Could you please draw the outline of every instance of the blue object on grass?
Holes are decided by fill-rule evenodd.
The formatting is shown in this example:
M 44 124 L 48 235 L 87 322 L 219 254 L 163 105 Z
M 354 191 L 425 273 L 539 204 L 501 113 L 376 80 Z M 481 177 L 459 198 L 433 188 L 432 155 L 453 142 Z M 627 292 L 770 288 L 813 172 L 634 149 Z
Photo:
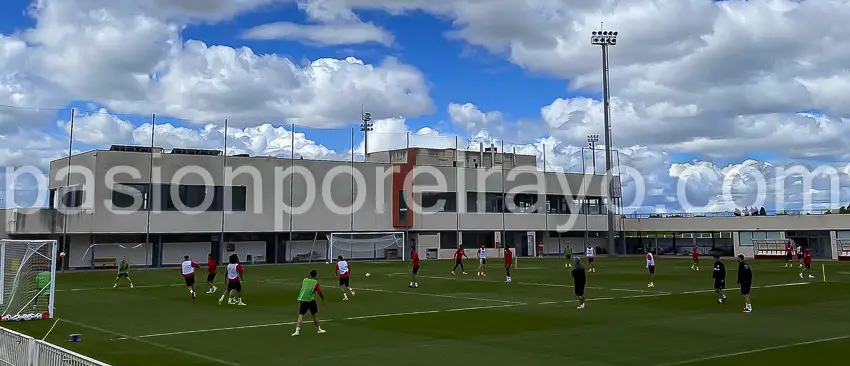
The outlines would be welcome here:
M 70 341 L 75 343 L 80 342 L 80 334 L 71 334 L 70 337 L 71 337 Z

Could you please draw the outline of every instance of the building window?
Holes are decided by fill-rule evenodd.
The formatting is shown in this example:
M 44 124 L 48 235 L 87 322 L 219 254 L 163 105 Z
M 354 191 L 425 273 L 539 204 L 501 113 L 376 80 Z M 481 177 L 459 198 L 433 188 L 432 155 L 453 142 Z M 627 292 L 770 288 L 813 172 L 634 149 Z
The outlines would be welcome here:
M 247 188 L 244 186 L 231 186 L 227 187 L 217 186 L 214 189 L 213 201 L 209 208 L 210 211 L 216 211 L 243 212 L 247 210 Z
M 422 201 L 421 205 L 424 210 L 430 212 L 456 212 L 457 202 L 457 197 L 455 192 L 422 192 Z
M 478 212 L 478 205 L 479 207 L 478 201 L 479 197 L 478 196 L 478 192 L 467 192 L 466 207 L 466 212 L 469 213 L 474 213 Z
M 521 193 L 510 196 L 507 196 L 507 201 L 513 203 L 513 207 L 508 206 L 506 212 L 517 213 L 537 213 L 538 211 L 537 204 L 538 200 L 538 196 L 536 194 Z
M 486 193 L 485 196 L 485 203 L 484 201 L 485 208 L 484 212 L 491 213 L 500 213 L 505 211 L 504 196 L 500 193 Z
M 112 208 L 119 210 L 127 210 L 132 209 L 141 210 L 145 210 L 149 209 L 148 196 L 148 184 L 128 183 L 117 183 L 112 190 Z
M 68 187 L 64 192 L 61 200 L 62 204 L 65 208 L 77 208 L 81 207 L 83 200 L 83 191 L 82 187 Z
M 398 220 L 401 222 L 408 222 L 408 214 L 407 195 L 405 190 L 399 191 L 398 204 L 399 205 Z

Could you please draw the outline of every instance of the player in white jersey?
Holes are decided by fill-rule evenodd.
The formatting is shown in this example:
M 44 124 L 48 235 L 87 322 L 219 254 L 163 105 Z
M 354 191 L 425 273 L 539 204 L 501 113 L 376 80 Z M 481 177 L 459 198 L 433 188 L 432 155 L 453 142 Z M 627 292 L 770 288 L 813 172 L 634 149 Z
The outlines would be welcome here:
M 244 279 L 244 271 L 241 265 L 237 254 L 231 254 L 229 258 L 229 263 L 226 269 L 227 281 L 226 290 L 225 290 L 218 302 L 220 306 L 223 302 L 225 297 L 228 297 L 228 305 L 234 305 L 244 306 L 246 305 L 242 300 L 242 285 L 241 283 Z M 234 300 L 234 292 L 237 294 Z
M 589 267 L 588 272 L 596 272 L 594 263 L 595 257 L 595 251 L 593 247 L 589 245 L 588 245 L 586 249 L 586 255 Z
M 656 285 L 654 285 L 655 270 L 655 260 L 653 254 L 649 251 L 646 256 L 646 268 L 648 269 L 650 276 L 650 281 L 648 285 L 648 287 L 652 288 Z
M 184 279 L 186 285 L 192 297 L 192 298 L 196 298 L 195 287 L 195 269 L 200 268 L 199 264 L 195 263 L 196 262 L 190 260 L 188 255 L 184 255 L 184 260 L 181 264 L 181 272 Z
M 484 245 L 482 245 L 479 249 L 477 253 L 477 255 L 479 259 L 478 276 L 480 277 L 482 276 L 486 276 L 485 270 L 487 253 Z
M 344 259 L 342 255 L 338 255 L 338 261 L 335 267 L 335 273 L 339 279 L 339 285 L 341 289 L 343 296 L 344 301 L 349 300 L 346 292 L 346 289 L 353 297 L 355 293 L 353 289 L 350 285 L 350 275 L 351 273 L 349 265 Z

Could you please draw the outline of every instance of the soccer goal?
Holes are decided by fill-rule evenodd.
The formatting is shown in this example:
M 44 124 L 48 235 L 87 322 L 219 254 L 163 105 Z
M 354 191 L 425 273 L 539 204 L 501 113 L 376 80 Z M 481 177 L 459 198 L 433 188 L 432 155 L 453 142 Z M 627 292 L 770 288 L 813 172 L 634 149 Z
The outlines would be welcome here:
M 33 320 L 53 317 L 57 252 L 57 244 L 55 240 L 0 240 L 0 288 L 3 294 L 0 306 L 3 321 Z
M 335 260 L 339 254 L 347 259 L 356 260 L 403 260 L 407 258 L 404 232 L 350 232 L 346 233 L 334 233 L 328 234 L 328 257 L 329 261 Z
M 121 258 L 125 258 L 130 265 L 134 267 L 148 267 L 152 265 L 152 246 L 145 243 L 100 243 L 90 245 L 79 258 L 75 255 L 70 258 L 69 266 L 73 268 L 89 268 L 93 269 L 104 268 L 115 268 L 121 260 Z M 206 258 L 206 252 L 203 257 Z

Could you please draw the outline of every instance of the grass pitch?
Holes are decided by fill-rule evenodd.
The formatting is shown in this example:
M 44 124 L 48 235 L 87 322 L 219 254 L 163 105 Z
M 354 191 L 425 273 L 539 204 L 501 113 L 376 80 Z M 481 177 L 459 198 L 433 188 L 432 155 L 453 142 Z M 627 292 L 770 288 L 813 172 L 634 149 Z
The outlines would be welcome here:
M 841 358 L 850 345 L 850 264 L 826 263 L 827 282 L 823 282 L 820 263 L 814 263 L 816 280 L 799 278 L 799 268 L 787 269 L 777 261 L 754 261 L 753 314 L 742 313 L 743 301 L 735 287 L 736 262 L 727 258 L 729 303 L 719 306 L 711 288 L 711 260 L 704 257 L 700 273 L 690 270 L 691 260 L 658 257 L 656 288 L 647 288 L 648 276 L 641 258 L 598 259 L 596 273 L 588 273 L 587 308 L 577 311 L 569 271 L 560 259 L 520 259 L 520 268 L 513 270 L 513 283 L 505 284 L 501 259 L 494 259 L 486 278 L 476 278 L 473 261 L 467 261 L 468 276 L 450 276 L 452 261 L 423 261 L 419 289 L 408 289 L 407 263 L 352 263 L 354 298 L 344 303 L 329 264 L 246 267 L 245 307 L 217 305 L 217 295 L 206 295 L 207 285 L 198 283 L 199 299 L 192 300 L 183 286 L 179 269 L 135 270 L 130 273 L 137 287 L 112 289 L 113 271 L 57 274 L 56 313 L 61 320 L 46 340 L 117 366 L 150 365 L 383 365 L 647 365 L 779 365 L 815 361 L 820 365 L 846 365 L 848 361 Z M 298 305 L 295 299 L 301 279 L 315 268 L 328 301 L 319 308 L 326 334 L 317 334 L 306 319 L 300 338 L 292 338 Z M 8 327 L 42 339 L 54 321 L 4 323 Z M 69 343 L 71 333 L 83 335 L 80 343 Z

